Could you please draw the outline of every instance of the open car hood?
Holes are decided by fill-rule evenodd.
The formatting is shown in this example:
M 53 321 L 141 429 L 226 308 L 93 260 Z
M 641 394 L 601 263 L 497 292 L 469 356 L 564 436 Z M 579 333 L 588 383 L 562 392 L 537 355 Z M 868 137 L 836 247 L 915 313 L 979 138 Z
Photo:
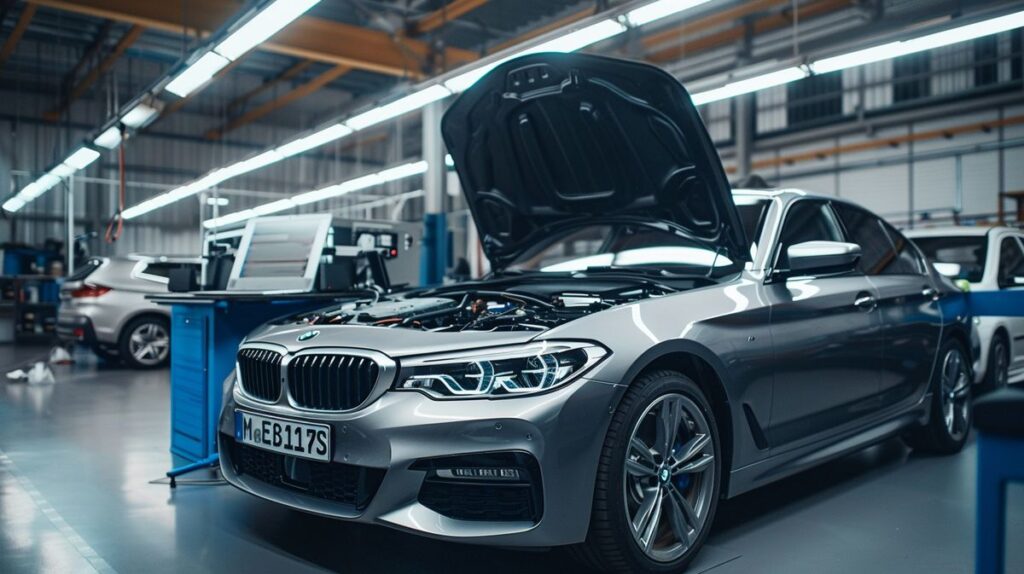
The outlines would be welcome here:
M 594 215 L 630 215 L 670 222 L 711 249 L 723 248 L 733 262 L 749 260 L 743 230 L 719 157 L 688 94 L 679 81 L 657 67 L 631 61 L 579 54 L 543 53 L 521 57 L 498 66 L 455 100 L 442 119 L 442 135 L 452 156 L 488 258 L 496 268 L 503 268 L 545 234 Z

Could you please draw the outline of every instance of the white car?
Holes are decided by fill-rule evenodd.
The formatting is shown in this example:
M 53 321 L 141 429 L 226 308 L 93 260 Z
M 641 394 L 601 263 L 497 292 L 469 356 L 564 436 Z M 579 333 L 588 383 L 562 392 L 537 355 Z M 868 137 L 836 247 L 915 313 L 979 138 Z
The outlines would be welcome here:
M 948 227 L 906 231 L 905 235 L 916 243 L 940 273 L 954 279 L 962 279 L 969 282 L 972 293 L 1009 290 L 1017 292 L 1024 300 L 1024 230 L 1008 227 Z M 977 380 L 989 388 L 997 388 L 1024 378 L 1024 317 L 1004 316 L 982 316 L 976 318 L 977 331 L 981 341 L 981 352 L 975 369 Z

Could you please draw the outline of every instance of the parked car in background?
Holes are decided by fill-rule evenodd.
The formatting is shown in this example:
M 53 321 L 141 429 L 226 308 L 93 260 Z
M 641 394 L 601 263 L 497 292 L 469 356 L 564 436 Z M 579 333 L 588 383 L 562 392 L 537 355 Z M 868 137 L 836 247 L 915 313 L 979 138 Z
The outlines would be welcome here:
M 589 565 L 606 571 L 682 573 L 711 530 L 718 502 L 892 436 L 903 435 L 917 448 L 950 455 L 961 450 L 971 429 L 971 324 L 961 291 L 934 270 L 909 240 L 876 215 L 847 201 L 795 191 L 733 191 L 691 98 L 674 77 L 650 65 L 579 54 L 537 54 L 502 63 L 458 97 L 446 112 L 441 127 L 493 272 L 484 279 L 394 295 L 368 294 L 366 298 L 279 320 L 251 332 L 239 347 L 237 372 L 227 380 L 219 430 L 219 464 L 227 482 L 258 497 L 323 516 L 385 526 L 450 541 L 509 546 L 568 546 Z
M 1006 290 L 1018 292 L 1024 304 L 1024 230 L 1007 227 L 948 227 L 907 231 L 906 235 L 917 244 L 939 272 L 948 277 L 969 282 L 972 293 Z M 1004 316 L 983 316 L 975 319 L 981 343 L 981 350 L 976 370 L 977 379 L 989 388 L 997 388 L 1024 378 L 1024 317 Z
M 200 263 L 197 258 L 134 255 L 125 257 L 94 257 L 81 264 L 62 286 L 57 331 L 62 341 L 71 341 L 87 345 L 99 356 L 107 360 L 119 360 L 134 368 L 150 368 L 162 366 L 168 361 L 170 344 L 169 310 L 146 299 L 147 295 L 166 292 L 170 269 L 186 266 L 194 266 L 198 269 Z

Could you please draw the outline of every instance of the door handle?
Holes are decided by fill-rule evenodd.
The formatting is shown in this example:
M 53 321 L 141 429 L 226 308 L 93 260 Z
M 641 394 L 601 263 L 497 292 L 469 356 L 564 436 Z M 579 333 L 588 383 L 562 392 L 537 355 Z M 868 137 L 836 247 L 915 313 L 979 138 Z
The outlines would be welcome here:
M 929 286 L 925 286 L 921 293 L 924 297 L 932 300 L 936 300 L 939 298 L 939 294 L 938 290 L 934 288 Z
M 877 304 L 877 299 L 872 295 L 865 293 L 860 293 L 854 301 L 854 305 L 860 309 L 866 312 L 870 311 L 876 308 Z

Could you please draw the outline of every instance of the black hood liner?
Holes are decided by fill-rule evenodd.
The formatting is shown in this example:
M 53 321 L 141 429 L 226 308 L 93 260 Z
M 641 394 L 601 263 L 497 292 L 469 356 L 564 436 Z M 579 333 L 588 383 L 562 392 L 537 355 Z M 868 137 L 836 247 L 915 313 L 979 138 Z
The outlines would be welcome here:
M 495 68 L 457 99 L 442 118 L 442 133 L 453 159 L 482 240 L 485 254 L 499 269 L 529 247 L 541 233 L 588 216 L 633 215 L 669 221 L 711 249 L 724 248 L 733 261 L 749 260 L 742 228 L 720 160 L 688 93 L 676 79 L 655 66 L 624 60 L 578 54 L 535 54 L 509 61 Z

